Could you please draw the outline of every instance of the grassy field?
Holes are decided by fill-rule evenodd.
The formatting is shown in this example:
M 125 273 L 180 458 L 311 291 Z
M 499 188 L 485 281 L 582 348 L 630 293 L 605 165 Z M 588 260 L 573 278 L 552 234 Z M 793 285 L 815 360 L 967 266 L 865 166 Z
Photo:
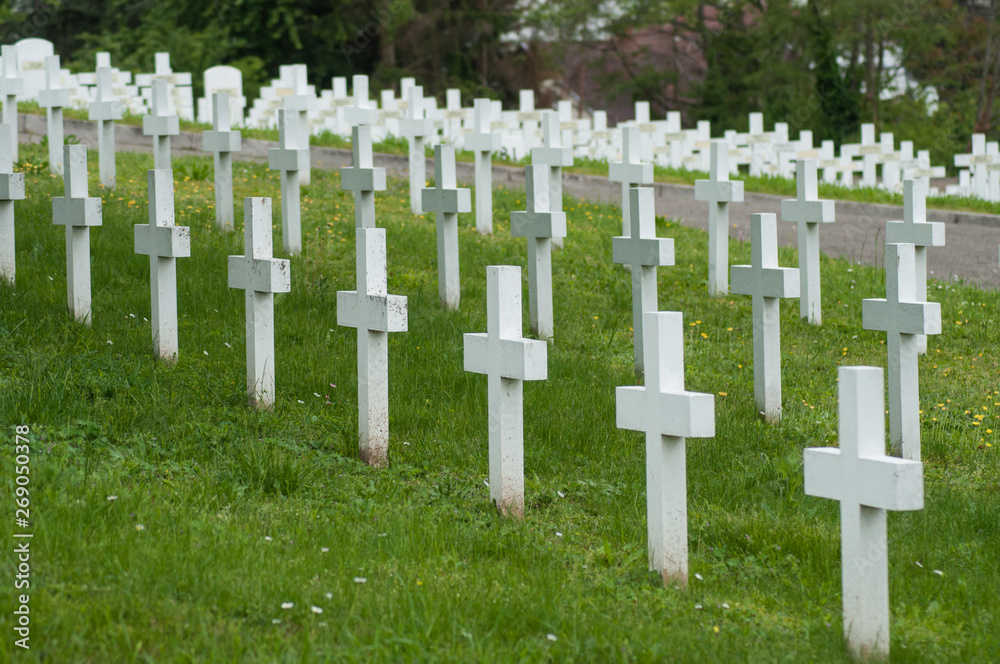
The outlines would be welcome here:
M 819 182 L 819 196 L 830 199 L 903 206 L 903 195 L 871 187 L 852 187 Z M 1000 215 L 1000 204 L 975 197 L 948 195 L 927 198 L 927 208 Z M 731 178 L 742 180 L 746 192 L 751 192 L 795 197 L 796 188 L 794 179 L 772 176 L 752 176 L 742 173 Z M 709 178 L 706 172 L 664 167 L 654 164 L 654 179 L 658 182 L 693 185 L 696 180 Z M 608 176 L 608 163 L 602 160 L 577 158 L 573 166 L 565 168 L 565 172 Z M 408 142 L 404 138 L 390 137 L 374 145 L 375 153 L 408 155 Z M 351 149 L 351 141 L 327 131 L 311 138 L 311 145 L 332 148 Z M 274 141 L 278 141 L 278 129 L 242 129 L 242 137 Z M 494 155 L 494 163 L 522 168 L 531 161 L 527 159 L 516 160 L 506 155 Z M 184 121 L 180 123 L 182 131 L 199 132 L 212 127 L 208 125 Z M 88 120 L 88 112 L 78 109 L 65 109 L 66 118 Z M 44 110 L 31 103 L 22 103 L 19 108 L 23 112 L 44 114 Z M 141 125 L 143 116 L 127 114 L 121 122 L 126 124 Z M 460 150 L 456 155 L 458 161 L 474 162 L 474 153 Z M 433 158 L 433 148 L 426 149 L 427 157 Z
M 410 214 L 405 183 L 395 180 L 376 199 L 379 226 L 387 228 L 390 293 L 409 296 L 409 332 L 390 335 L 390 468 L 378 472 L 357 461 L 355 330 L 336 327 L 335 292 L 354 288 L 353 202 L 334 173 L 317 169 L 302 193 L 304 254 L 292 261 L 292 293 L 276 296 L 277 405 L 271 413 L 245 407 L 244 295 L 227 289 L 227 255 L 243 253 L 242 234 L 214 230 L 209 159 L 175 160 L 177 223 L 192 227 L 192 257 L 177 260 L 180 358 L 174 367 L 151 359 L 148 258 L 133 254 L 133 224 L 147 221 L 146 175 L 151 155 L 120 153 L 118 189 L 104 194 L 104 225 L 92 230 L 93 326 L 74 324 L 66 313 L 64 229 L 52 225 L 50 196 L 62 194 L 62 181 L 47 174 L 39 147 L 22 147 L 29 198 L 17 204 L 17 287 L 0 286 L 0 420 L 6 438 L 2 477 L 6 497 L 13 491 L 15 426 L 31 427 L 31 651 L 13 648 L 14 553 L 3 556 L 2 661 L 101 662 L 525 661 L 598 662 L 690 661 L 849 662 L 842 642 L 838 505 L 802 494 L 802 448 L 836 444 L 836 366 L 885 363 L 884 335 L 861 330 L 861 299 L 884 296 L 884 275 L 870 267 L 823 257 L 824 325 L 818 328 L 799 321 L 797 301 L 782 303 L 785 419 L 776 427 L 762 423 L 753 405 L 750 297 L 707 297 L 706 234 L 662 218 L 657 234 L 674 238 L 678 265 L 659 270 L 659 305 L 685 315 L 686 388 L 716 394 L 717 436 L 688 442 L 691 584 L 687 590 L 664 588 L 646 566 L 643 435 L 615 428 L 614 387 L 633 383 L 630 276 L 611 262 L 611 239 L 621 228 L 613 207 L 567 199 L 569 237 L 554 257 L 555 343 L 550 347 L 548 380 L 525 385 L 526 519 L 503 520 L 488 502 L 486 378 L 463 372 L 462 332 L 485 331 L 485 265 L 526 263 L 525 241 L 509 236 L 509 211 L 524 208 L 523 191 L 497 190 L 494 236 L 479 236 L 469 214 L 460 219 L 462 308 L 446 313 L 437 301 L 434 220 Z M 1000 398 L 996 341 L 998 293 L 932 280 L 931 299 L 941 302 L 944 327 L 921 362 L 926 509 L 888 517 L 893 659 L 900 662 L 994 661 L 1000 652 L 1000 443 Z M 237 162 L 235 196 L 279 196 L 278 178 L 260 165 Z M 733 242 L 731 262 L 749 263 L 750 245 Z M 12 542 L 14 505 L 7 503 L 2 533 Z M 90 165 L 90 194 L 99 195 L 95 152 Z M 279 204 L 275 200 L 275 246 L 281 254 Z M 779 250 L 782 265 L 796 265 L 794 250 Z

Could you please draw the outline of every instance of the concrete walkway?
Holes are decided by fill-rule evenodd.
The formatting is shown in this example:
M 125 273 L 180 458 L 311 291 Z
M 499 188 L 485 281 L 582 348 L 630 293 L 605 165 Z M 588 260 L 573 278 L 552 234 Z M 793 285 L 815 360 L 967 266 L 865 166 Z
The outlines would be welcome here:
M 932 279 L 960 279 L 988 288 L 1000 288 L 1000 266 L 997 259 L 1000 242 L 1000 216 L 928 209 L 928 220 L 945 222 L 947 246 L 928 250 L 928 268 Z M 895 206 L 839 201 L 836 205 L 836 223 L 821 226 L 821 250 L 829 255 L 844 257 L 856 262 L 875 264 L 876 251 L 881 265 L 884 247 L 885 221 L 902 219 L 902 208 Z M 689 226 L 707 230 L 708 204 L 694 201 L 693 186 L 656 183 L 656 214 L 677 219 Z M 749 239 L 750 213 L 774 212 L 779 218 L 778 239 L 782 245 L 795 246 L 796 240 L 795 223 L 780 223 L 780 197 L 766 194 L 747 193 L 744 203 L 730 205 L 731 237 Z M 620 186 L 604 177 L 568 173 L 564 175 L 564 194 L 597 202 L 619 202 Z M 311 156 L 313 168 L 338 168 L 351 164 L 350 150 L 312 147 Z M 116 142 L 120 149 L 151 150 L 151 139 L 142 135 L 141 127 L 116 124 Z M 46 133 L 45 116 L 19 115 L 19 131 L 22 142 L 37 141 Z M 65 120 L 65 134 L 75 134 L 86 145 L 96 149 L 96 124 L 92 122 Z M 273 142 L 249 139 L 243 141 L 243 150 L 234 156 L 244 160 L 266 161 L 268 149 L 277 146 Z M 171 139 L 174 153 L 202 154 L 200 133 L 183 132 Z M 493 166 L 494 183 L 516 188 L 524 187 L 524 170 L 503 166 Z M 375 154 L 376 165 L 385 167 L 389 174 L 403 178 L 409 174 L 406 156 Z M 472 163 L 458 162 L 457 179 L 470 184 L 475 180 Z M 427 173 L 433 173 L 433 160 L 428 160 Z

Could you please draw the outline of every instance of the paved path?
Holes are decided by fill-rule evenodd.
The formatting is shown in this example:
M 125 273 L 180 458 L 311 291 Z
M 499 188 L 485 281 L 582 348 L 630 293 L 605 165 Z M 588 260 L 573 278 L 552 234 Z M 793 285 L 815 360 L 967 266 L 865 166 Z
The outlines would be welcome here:
M 928 250 L 928 268 L 933 278 L 944 279 L 960 278 L 987 288 L 1000 289 L 1000 266 L 997 259 L 1000 242 L 1000 216 L 929 210 L 927 219 L 946 222 L 946 246 Z M 902 219 L 902 207 L 838 201 L 836 205 L 836 223 L 821 225 L 821 248 L 826 254 L 874 265 L 877 251 L 881 264 L 885 233 L 885 221 Z M 689 226 L 707 230 L 708 203 L 694 201 L 693 186 L 656 183 L 656 209 L 658 214 L 678 219 Z M 605 177 L 565 174 L 563 187 L 566 195 L 596 201 L 617 203 L 620 198 L 620 186 Z M 745 203 L 730 205 L 731 237 L 749 239 L 750 213 L 771 212 L 780 216 L 780 196 L 747 193 Z M 350 150 L 313 147 L 311 151 L 313 168 L 337 168 L 351 164 Z M 141 134 L 141 127 L 116 124 L 116 143 L 122 149 L 151 150 L 151 140 Z M 37 141 L 45 132 L 45 116 L 20 115 L 19 126 L 22 141 Z M 88 146 L 96 147 L 96 124 L 91 122 L 66 120 L 65 133 L 77 135 Z M 524 188 L 524 170 L 503 166 L 494 166 L 494 184 Z M 172 139 L 172 149 L 179 153 L 201 154 L 201 133 L 184 132 Z M 375 163 L 398 177 L 407 177 L 407 159 L 403 156 L 375 154 Z M 267 151 L 275 143 L 259 140 L 243 140 L 244 148 L 237 158 L 267 161 Z M 795 223 L 778 223 L 778 243 L 791 246 L 796 244 Z M 458 162 L 457 179 L 472 184 L 474 172 L 472 163 Z M 428 160 L 428 173 L 433 173 L 433 162 Z

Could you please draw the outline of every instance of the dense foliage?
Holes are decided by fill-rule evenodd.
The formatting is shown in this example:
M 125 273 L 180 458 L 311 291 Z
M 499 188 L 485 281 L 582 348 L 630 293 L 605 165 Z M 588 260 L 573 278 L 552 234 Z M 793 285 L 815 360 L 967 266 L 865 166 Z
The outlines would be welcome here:
M 169 50 L 176 70 L 196 72 L 224 62 L 243 69 L 249 96 L 276 74 L 281 63 L 308 63 L 311 82 L 327 89 L 331 76 L 366 73 L 374 76 L 374 88 L 395 84 L 401 76 L 414 76 L 431 92 L 443 98 L 446 87 L 461 87 L 464 97 L 489 96 L 515 104 L 519 87 L 533 87 L 544 105 L 557 96 L 579 94 L 585 107 L 602 108 L 612 99 L 650 99 L 655 118 L 669 109 L 683 110 L 687 124 L 703 118 L 727 127 L 744 128 L 750 111 L 764 111 L 766 124 L 786 120 L 795 130 L 812 129 L 816 139 L 854 140 L 861 122 L 874 121 L 878 127 L 931 150 L 934 163 L 952 163 L 951 155 L 966 148 L 972 131 L 994 132 L 1000 115 L 994 101 L 1000 88 L 1000 38 L 994 29 L 999 0 L 807 0 L 548 0 L 539 3 L 522 0 L 333 0 L 25 0 L 7 1 L 0 11 L 5 44 L 30 35 L 51 39 L 69 67 L 91 69 L 95 51 L 108 50 L 120 68 L 149 72 L 155 51 Z M 907 91 L 890 99 L 880 98 L 902 67 L 908 72 Z M 581 76 L 594 85 L 577 85 Z

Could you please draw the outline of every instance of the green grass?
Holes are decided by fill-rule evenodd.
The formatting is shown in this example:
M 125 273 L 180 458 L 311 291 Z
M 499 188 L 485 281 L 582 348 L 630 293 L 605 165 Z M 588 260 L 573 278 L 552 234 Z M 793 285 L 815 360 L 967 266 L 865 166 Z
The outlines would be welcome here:
M 390 334 L 390 468 L 376 471 L 357 461 L 355 331 L 336 326 L 335 292 L 354 288 L 353 203 L 330 171 L 316 170 L 302 195 L 305 254 L 292 261 L 292 293 L 276 296 L 277 405 L 271 413 L 245 407 L 244 294 L 226 288 L 226 255 L 242 253 L 242 234 L 214 231 L 211 182 L 184 174 L 204 174 L 208 158 L 175 159 L 177 223 L 192 227 L 192 257 L 177 260 L 181 356 L 174 367 L 152 361 L 147 258 L 133 254 L 132 225 L 147 221 L 146 175 L 151 155 L 120 153 L 118 189 L 104 194 L 104 225 L 92 230 L 93 326 L 70 322 L 66 309 L 64 230 L 51 224 L 50 196 L 61 195 L 62 181 L 43 172 L 40 148 L 23 146 L 29 198 L 17 204 L 17 287 L 0 286 L 0 421 L 12 451 L 15 425 L 31 426 L 32 650 L 16 660 L 65 662 L 536 661 L 599 662 L 696 661 L 849 662 L 842 643 L 838 506 L 802 493 L 802 448 L 836 443 L 836 366 L 885 363 L 883 335 L 861 329 L 861 299 L 884 294 L 884 275 L 869 267 L 823 257 L 824 325 L 818 328 L 799 321 L 797 302 L 782 303 L 785 417 L 779 426 L 767 426 L 753 412 L 750 298 L 706 296 L 706 234 L 659 218 L 658 235 L 675 238 L 678 266 L 659 269 L 659 309 L 685 313 L 686 388 L 716 394 L 716 437 L 688 442 L 691 585 L 686 591 L 662 586 L 646 567 L 643 437 L 615 428 L 614 387 L 633 383 L 629 274 L 611 262 L 611 237 L 621 229 L 615 208 L 567 199 L 569 239 L 554 255 L 555 331 L 547 380 L 525 385 L 526 518 L 521 523 L 500 518 L 488 501 L 486 378 L 463 372 L 462 332 L 485 331 L 485 265 L 526 263 L 524 241 L 509 237 L 509 211 L 523 208 L 523 191 L 497 190 L 494 236 L 481 237 L 464 214 L 460 231 L 462 294 L 460 311 L 445 312 L 437 301 L 434 221 L 410 215 L 405 183 L 395 180 L 377 198 L 379 225 L 388 229 L 389 292 L 409 297 L 409 332 Z M 902 662 L 989 661 L 999 652 L 1000 536 L 1000 397 L 995 346 L 999 293 L 932 280 L 931 299 L 941 302 L 945 328 L 921 363 L 926 509 L 889 516 L 893 660 Z M 279 196 L 278 178 L 258 164 L 237 163 L 235 196 Z M 731 262 L 749 262 L 750 244 L 733 242 Z M 3 610 L 0 625 L 11 653 L 12 608 Z M 3 463 L 3 485 L 13 491 L 13 453 Z M 9 584 L 16 563 L 10 552 L 2 558 Z M 795 265 L 794 251 L 780 250 L 782 265 Z M 282 253 L 277 199 L 274 244 Z M 92 154 L 90 192 L 100 193 Z
M 903 206 L 903 195 L 872 187 L 850 187 L 820 182 L 819 195 L 829 199 Z M 927 208 L 934 209 L 1000 215 L 1000 203 L 969 196 L 948 195 L 927 198 Z M 744 181 L 744 191 L 749 192 L 795 197 L 796 193 L 795 179 L 772 176 L 750 176 L 744 172 L 731 178 Z M 709 173 L 654 165 L 654 180 L 658 182 L 693 185 L 697 179 L 708 179 Z M 577 158 L 573 166 L 564 168 L 567 173 L 608 176 L 608 164 L 604 160 Z M 346 149 L 351 149 L 351 141 L 328 130 L 310 138 L 312 146 Z M 405 138 L 390 137 L 373 145 L 374 151 L 381 154 L 408 155 L 408 143 Z M 242 133 L 244 138 L 278 141 L 278 129 L 244 129 Z M 493 160 L 496 164 L 522 168 L 530 162 L 528 158 L 516 159 L 506 155 L 494 155 Z M 210 125 L 181 121 L 181 129 L 185 131 L 200 131 L 211 129 Z M 45 111 L 32 102 L 22 102 L 19 106 L 20 112 L 42 114 Z M 80 120 L 88 120 L 87 112 L 79 109 L 64 109 L 65 117 Z M 119 122 L 141 126 L 142 116 L 128 114 Z M 475 155 L 469 151 L 458 151 L 455 159 L 472 163 Z M 426 148 L 427 157 L 434 157 L 433 149 Z

